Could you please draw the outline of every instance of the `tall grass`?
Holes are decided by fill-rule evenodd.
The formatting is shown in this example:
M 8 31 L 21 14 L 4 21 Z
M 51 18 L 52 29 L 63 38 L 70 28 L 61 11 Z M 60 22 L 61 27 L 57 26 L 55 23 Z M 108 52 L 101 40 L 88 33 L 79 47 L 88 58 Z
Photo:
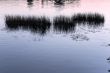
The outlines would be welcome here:
M 55 32 L 62 32 L 66 33 L 75 31 L 76 27 L 81 25 L 85 27 L 87 26 L 92 27 L 95 29 L 96 28 L 103 26 L 105 20 L 103 15 L 97 14 L 98 13 L 93 14 L 89 13 L 91 14 L 76 14 L 70 17 L 62 16 L 58 16 L 53 19 L 53 28 Z M 35 16 L 30 17 L 16 16 L 6 16 L 6 27 L 11 30 L 17 30 L 21 29 L 26 30 L 30 30 L 30 31 L 42 34 L 45 34 L 50 28 L 52 24 L 50 21 L 50 19 L 45 17 L 33 17 Z
M 105 20 L 103 15 L 101 15 L 97 13 L 93 14 L 89 13 L 90 14 L 77 14 L 73 16 L 71 17 L 73 18 L 71 18 L 73 22 L 77 23 L 81 24 L 80 23 L 84 25 L 84 24 L 88 24 L 88 26 L 91 25 L 95 25 L 95 26 L 103 24 Z
M 36 33 L 45 34 L 47 30 L 51 29 L 50 28 L 50 26 L 51 24 L 49 19 L 45 17 L 37 17 L 39 18 L 35 17 L 29 17 L 15 16 L 6 16 L 6 26 L 8 29 L 15 30 L 17 29 L 18 31 L 18 29 L 29 30 L 35 33 L 36 31 Z
M 97 14 L 98 13 L 93 14 L 89 13 L 91 14 L 77 14 L 70 17 L 63 16 L 55 17 L 53 25 L 54 25 L 54 30 L 56 31 L 63 32 L 67 32 L 74 31 L 76 27 L 77 26 L 81 26 L 79 25 L 86 26 L 94 28 L 97 28 L 103 26 L 105 20 L 103 15 Z
M 54 24 L 53 22 L 54 28 L 54 30 L 56 31 L 63 32 L 67 32 L 65 33 L 72 31 L 76 30 L 75 29 L 76 24 L 71 21 L 71 18 L 63 16 L 58 16 L 60 17 L 56 17 L 54 20 Z

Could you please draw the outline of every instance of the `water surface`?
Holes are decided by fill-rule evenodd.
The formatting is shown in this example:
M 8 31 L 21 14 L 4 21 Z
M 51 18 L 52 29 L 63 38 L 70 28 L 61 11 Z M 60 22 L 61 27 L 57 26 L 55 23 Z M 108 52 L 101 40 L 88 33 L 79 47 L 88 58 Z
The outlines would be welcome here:
M 110 46 L 109 48 L 110 40 L 110 28 L 109 24 L 110 18 L 109 12 L 110 14 L 109 6 L 110 8 L 110 1 L 108 0 L 60 0 L 7 0 L 0 0 L 0 73 L 106 73 L 110 72 L 110 68 L 109 61 L 105 60 L 110 56 Z

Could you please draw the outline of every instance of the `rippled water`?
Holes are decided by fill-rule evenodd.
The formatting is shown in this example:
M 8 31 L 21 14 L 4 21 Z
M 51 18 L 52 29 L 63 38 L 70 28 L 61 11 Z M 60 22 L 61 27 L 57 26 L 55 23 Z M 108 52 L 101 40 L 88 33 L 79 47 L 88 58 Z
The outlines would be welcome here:
M 107 61 L 110 55 L 110 23 L 110 11 L 109 9 L 110 5 L 110 1 L 108 0 L 0 0 L 0 73 L 106 73 L 110 72 L 110 66 L 109 61 Z

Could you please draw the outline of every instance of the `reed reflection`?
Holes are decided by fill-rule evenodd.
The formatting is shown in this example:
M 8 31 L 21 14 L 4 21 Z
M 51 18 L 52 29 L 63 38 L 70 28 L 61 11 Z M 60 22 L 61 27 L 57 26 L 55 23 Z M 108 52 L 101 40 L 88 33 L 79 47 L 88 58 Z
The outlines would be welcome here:
M 37 17 L 29 17 L 15 16 L 6 16 L 6 28 L 12 30 L 20 30 L 18 29 L 28 30 L 34 33 L 38 33 L 42 35 L 46 34 L 46 33 L 50 28 L 50 26 L 51 24 L 49 19 L 45 17 L 35 18 Z
M 63 33 L 67 32 L 65 33 L 75 31 L 76 26 L 81 26 L 79 25 L 86 26 L 96 29 L 94 28 L 97 28 L 103 26 L 105 19 L 104 21 L 104 16 L 99 14 L 75 14 L 77 15 L 72 15 L 74 16 L 67 18 L 69 17 L 62 16 L 56 17 L 54 20 L 54 27 L 55 31 L 58 31 Z
M 79 4 L 80 0 L 37 0 L 40 1 L 41 5 L 43 6 L 45 5 L 43 4 L 48 5 L 54 4 L 55 7 L 58 7 L 63 6 L 69 4 L 75 5 Z
M 53 22 L 51 22 L 49 18 L 43 17 L 36 17 L 32 16 L 34 17 L 30 17 L 14 16 L 6 16 L 6 26 L 8 29 L 15 30 L 23 29 L 24 30 L 29 30 L 33 32 L 36 32 L 41 34 L 45 34 L 47 31 L 48 30 L 50 29 L 51 25 L 53 25 L 53 28 L 52 29 L 56 32 L 64 33 L 68 33 L 72 32 L 72 33 L 76 32 L 76 27 L 83 26 L 85 26 L 82 28 L 89 27 L 95 29 L 101 27 L 105 26 L 104 25 L 104 16 L 99 14 L 77 14 L 70 17 L 62 16 L 55 17 L 53 20 Z
M 66 33 L 71 32 L 75 30 L 76 24 L 71 21 L 71 18 L 63 16 L 58 16 L 60 17 L 56 17 L 54 20 L 54 24 L 53 22 L 54 27 L 54 31 L 61 32 L 65 32 Z
M 93 14 L 89 13 L 91 14 L 77 14 L 73 16 L 72 16 L 71 20 L 72 18 L 73 23 L 78 23 L 79 25 L 83 25 L 83 26 L 87 25 L 87 26 L 96 28 L 102 26 L 103 26 L 104 20 L 105 22 L 104 16 L 97 13 Z
M 62 0 L 54 0 L 54 4 L 57 5 L 64 5 L 64 2 L 66 1 Z
M 35 0 L 27 0 L 27 4 L 30 9 L 33 5 L 33 1 Z
M 54 0 L 54 4 L 56 5 L 60 5 L 71 4 L 75 4 L 79 3 L 80 0 Z

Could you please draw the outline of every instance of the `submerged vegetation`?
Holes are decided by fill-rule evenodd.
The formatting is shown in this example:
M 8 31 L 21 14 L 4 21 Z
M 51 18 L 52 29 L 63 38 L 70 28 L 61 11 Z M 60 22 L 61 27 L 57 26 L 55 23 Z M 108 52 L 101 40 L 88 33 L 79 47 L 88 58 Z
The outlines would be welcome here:
M 33 32 L 38 32 L 36 33 L 45 34 L 50 28 L 52 24 L 53 26 L 54 31 L 59 32 L 65 32 L 63 33 L 71 32 L 75 31 L 76 26 L 80 26 L 81 25 L 86 26 L 84 25 L 95 28 L 102 26 L 103 26 L 104 20 L 104 16 L 99 14 L 77 14 L 75 15 L 71 16 L 73 17 L 59 16 L 54 18 L 52 23 L 49 18 L 45 17 L 36 17 L 32 16 L 34 17 L 30 17 L 14 16 L 6 16 L 6 27 L 9 29 L 14 30 L 12 29 L 16 30 L 21 29 L 25 30 L 29 30 Z

